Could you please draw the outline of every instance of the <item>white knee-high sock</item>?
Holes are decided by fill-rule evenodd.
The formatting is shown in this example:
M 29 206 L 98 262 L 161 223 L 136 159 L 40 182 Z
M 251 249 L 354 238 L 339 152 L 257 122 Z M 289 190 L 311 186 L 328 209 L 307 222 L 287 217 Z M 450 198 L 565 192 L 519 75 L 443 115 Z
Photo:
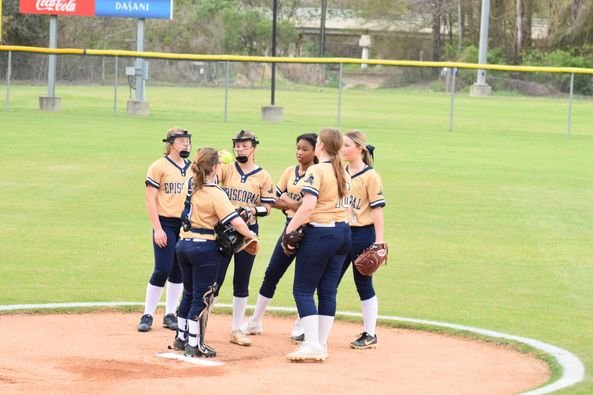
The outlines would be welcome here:
M 361 301 L 362 306 L 362 310 L 364 330 L 366 332 L 373 337 L 376 333 L 376 326 L 378 314 L 378 299 L 376 295 L 371 298 L 363 301 Z
M 258 293 L 258 297 L 256 303 L 254 312 L 252 318 L 255 322 L 258 322 L 262 320 L 263 316 L 268 305 L 272 298 L 268 298 Z
M 186 319 L 179 317 L 177 317 L 178 325 L 177 333 L 177 337 L 182 341 L 186 339 L 186 333 L 188 324 Z
M 197 321 L 191 320 L 187 320 L 188 326 L 188 344 L 191 346 L 196 347 L 198 343 L 198 325 Z
M 149 283 L 147 284 L 146 293 L 144 314 L 149 314 L 152 316 L 154 316 L 156 308 L 159 302 L 163 292 L 164 287 L 158 287 Z
M 300 317 L 297 314 L 297 317 L 293 325 L 293 327 L 291 332 L 291 336 L 293 337 L 297 337 L 303 334 L 305 332 L 304 331 Z
M 242 322 L 243 322 L 248 299 L 247 297 L 241 298 L 237 297 L 233 297 L 232 326 L 232 331 L 240 329 Z
M 301 319 L 304 330 L 305 338 L 305 343 L 316 345 L 320 344 L 319 343 L 319 315 L 313 315 L 301 318 Z
M 166 301 L 166 305 L 165 314 L 176 314 L 176 310 L 179 303 L 180 297 L 183 291 L 183 283 L 172 283 L 168 281 L 167 282 Z
M 318 334 L 319 332 L 319 341 L 322 345 L 326 345 L 328 340 L 329 335 L 334 321 L 334 316 L 319 315 Z M 305 340 L 307 340 L 306 335 L 305 336 Z

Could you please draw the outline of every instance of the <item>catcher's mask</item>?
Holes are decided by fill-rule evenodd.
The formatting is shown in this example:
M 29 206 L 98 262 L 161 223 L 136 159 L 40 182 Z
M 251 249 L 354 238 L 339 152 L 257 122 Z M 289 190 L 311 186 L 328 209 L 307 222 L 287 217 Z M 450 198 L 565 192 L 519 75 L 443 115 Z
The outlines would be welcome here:
M 184 129 L 178 129 L 177 133 L 173 134 L 162 140 L 164 142 L 171 145 L 174 144 L 176 138 L 189 138 L 189 150 L 181 150 L 179 155 L 183 158 L 187 158 L 190 156 L 191 144 L 191 140 L 192 134 L 189 133 L 188 130 Z
M 232 139 L 233 145 L 233 151 L 235 154 L 235 159 L 240 163 L 245 163 L 248 161 L 248 157 L 255 151 L 255 147 L 259 144 L 259 141 L 255 135 L 248 131 L 242 130 Z M 239 142 L 244 142 L 250 140 L 252 148 L 253 148 L 249 154 L 250 155 L 236 155 L 235 144 Z

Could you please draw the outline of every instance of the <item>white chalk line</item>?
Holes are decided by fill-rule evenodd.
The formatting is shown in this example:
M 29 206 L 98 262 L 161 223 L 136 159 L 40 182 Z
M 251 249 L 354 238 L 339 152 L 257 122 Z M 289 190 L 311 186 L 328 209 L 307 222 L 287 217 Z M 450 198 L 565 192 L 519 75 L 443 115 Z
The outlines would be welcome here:
M 447 328 L 474 333 L 484 336 L 509 340 L 528 345 L 553 357 L 562 368 L 562 373 L 559 379 L 542 387 L 523 393 L 523 395 L 537 395 L 546 394 L 572 386 L 584 380 L 585 370 L 583 363 L 577 356 L 567 350 L 538 340 L 485 329 L 443 322 L 394 316 L 381 316 L 377 318 L 381 320 L 403 322 Z M 143 302 L 80 302 L 75 303 L 28 304 L 8 305 L 0 305 L 0 311 L 72 308 L 99 307 L 144 306 Z M 296 313 L 296 308 L 278 307 L 267 307 L 268 311 Z M 362 317 L 361 313 L 351 312 L 336 312 L 337 315 L 352 317 Z M 231 304 L 217 304 L 217 307 L 232 308 Z M 191 359 L 203 362 L 215 362 L 195 358 Z M 251 304 L 249 308 L 255 308 Z M 169 353 L 178 356 L 182 355 Z

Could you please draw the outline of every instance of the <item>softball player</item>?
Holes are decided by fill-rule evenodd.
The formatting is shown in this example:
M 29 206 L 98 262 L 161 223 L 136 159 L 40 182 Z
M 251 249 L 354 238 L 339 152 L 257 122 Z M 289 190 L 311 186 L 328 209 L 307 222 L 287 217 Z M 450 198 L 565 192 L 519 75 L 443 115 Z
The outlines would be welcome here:
M 258 227 L 257 218 L 268 215 L 274 202 L 274 185 L 270 174 L 255 163 L 254 158 L 255 152 L 259 143 L 255 134 L 250 131 L 241 130 L 232 140 L 236 160 L 229 164 L 221 164 L 217 172 L 219 183 L 227 194 L 232 204 L 237 207 L 243 207 L 251 214 L 248 223 L 249 229 L 258 234 Z M 231 330 L 230 342 L 243 346 L 251 346 L 251 341 L 241 330 L 248 299 L 248 292 L 250 277 L 255 258 L 255 256 L 244 251 L 234 254 L 232 332 Z M 217 281 L 219 285 L 216 296 L 223 284 L 232 257 L 222 256 Z
M 346 132 L 342 152 L 343 159 L 348 162 L 346 169 L 352 180 L 350 192 L 351 200 L 351 213 L 350 226 L 352 237 L 352 247 L 343 264 L 340 276 L 340 281 L 350 265 L 362 251 L 374 243 L 383 243 L 384 220 L 383 209 L 385 203 L 380 176 L 373 167 L 373 155 L 374 147 L 368 144 L 365 135 L 357 130 Z M 378 300 L 373 285 L 372 276 L 363 276 L 352 264 L 352 269 L 355 285 L 361 301 L 364 329 L 357 339 L 351 342 L 351 347 L 357 349 L 375 348 L 377 344 L 376 327 L 378 312 Z
M 306 173 L 301 191 L 303 195 L 302 202 L 286 228 L 287 235 L 304 225 L 304 236 L 296 253 L 296 260 L 293 293 L 305 333 L 304 341 L 297 350 L 286 356 L 291 361 L 307 360 L 322 361 L 327 358 L 327 341 L 335 317 L 337 285 L 343 262 L 350 248 L 351 239 L 350 228 L 347 223 L 349 208 L 349 178 L 341 164 L 339 153 L 343 143 L 342 136 L 338 129 L 328 128 L 320 131 L 315 150 L 319 163 L 310 167 Z M 318 307 L 315 303 L 314 295 L 317 291 Z
M 154 271 L 147 285 L 146 292 L 144 313 L 136 329 L 141 332 L 150 331 L 155 311 L 167 282 L 166 305 L 163 326 L 173 330 L 177 330 L 177 323 L 175 312 L 183 288 L 180 269 L 175 256 L 175 247 L 178 239 L 181 226 L 180 215 L 183 209 L 190 162 L 187 158 L 191 148 L 191 136 L 186 129 L 175 127 L 168 130 L 166 137 L 163 141 L 167 144 L 165 156 L 152 163 L 148 170 L 146 180 L 146 202 L 148 214 L 153 228 L 153 245 L 155 261 Z
M 174 344 L 175 349 L 184 349 L 187 356 L 211 357 L 216 355 L 215 351 L 204 343 L 204 338 L 207 321 L 208 307 L 208 291 L 214 288 L 220 260 L 214 228 L 218 220 L 224 224 L 230 222 L 237 231 L 247 238 L 254 238 L 255 234 L 249 230 L 248 226 L 239 216 L 224 190 L 216 185 L 216 174 L 219 164 L 218 152 L 211 148 L 200 148 L 191 167 L 193 176 L 190 180 L 191 190 L 190 230 L 182 230 L 176 250 L 182 273 L 183 283 L 183 295 L 178 312 L 178 329 Z
M 300 204 L 302 196 L 301 191 L 305 174 L 309 167 L 316 163 L 315 150 L 317 135 L 313 133 L 307 133 L 298 136 L 296 140 L 296 156 L 298 164 L 285 169 L 276 186 L 276 199 L 273 207 L 282 211 L 286 217 L 286 225 L 290 221 Z M 252 335 L 262 334 L 263 330 L 262 318 L 269 303 L 274 295 L 277 285 L 295 257 L 286 255 L 281 248 L 281 236 L 278 240 L 266 270 L 263 282 L 260 288 L 254 312 L 251 318 L 242 325 L 241 329 L 245 334 Z M 296 339 L 303 334 L 299 329 L 301 325 L 296 325 L 297 329 L 293 330 L 292 337 Z

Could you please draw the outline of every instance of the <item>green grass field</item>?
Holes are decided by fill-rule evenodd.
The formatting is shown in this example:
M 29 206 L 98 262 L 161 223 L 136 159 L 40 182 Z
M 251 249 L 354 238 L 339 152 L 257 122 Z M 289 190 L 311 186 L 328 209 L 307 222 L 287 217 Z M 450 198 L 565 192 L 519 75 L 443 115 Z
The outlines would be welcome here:
M 566 134 L 567 101 L 558 99 L 529 99 L 518 97 L 456 98 L 454 131 L 449 133 L 449 95 L 414 92 L 350 90 L 343 93 L 341 129 L 361 128 L 376 148 L 376 166 L 383 178 L 386 200 L 386 237 L 391 247 L 391 261 L 375 276 L 381 314 L 444 321 L 539 339 L 574 352 L 587 367 L 586 381 L 562 393 L 593 394 L 593 190 L 593 102 L 574 101 L 570 139 Z M 147 166 L 163 152 L 161 140 L 168 126 L 180 125 L 193 131 L 195 145 L 231 149 L 230 137 L 241 128 L 255 129 L 262 143 L 255 160 L 277 179 L 284 168 L 294 163 L 294 139 L 299 133 L 336 125 L 337 89 L 278 91 L 277 104 L 284 106 L 285 122 L 278 124 L 260 122 L 260 106 L 269 104 L 269 90 L 231 90 L 229 101 L 229 122 L 223 123 L 224 90 L 201 88 L 147 88 L 151 117 L 129 117 L 124 112 L 128 92 L 120 89 L 118 115 L 113 117 L 113 90 L 109 87 L 57 87 L 63 111 L 45 114 L 37 109 L 38 96 L 46 95 L 46 87 L 11 86 L 11 112 L 4 111 L 5 90 L 0 87 L 0 117 L 2 169 L 0 192 L 0 304 L 94 301 L 143 301 L 146 283 L 153 268 L 149 224 L 144 207 L 144 179 Z M 254 303 L 272 247 L 284 221 L 278 212 L 261 222 L 262 246 L 252 277 L 250 303 Z M 360 311 L 359 302 L 350 277 L 340 286 L 338 310 Z M 274 306 L 293 306 L 290 276 L 281 282 Z M 222 303 L 230 303 L 231 290 L 228 281 L 220 294 Z

